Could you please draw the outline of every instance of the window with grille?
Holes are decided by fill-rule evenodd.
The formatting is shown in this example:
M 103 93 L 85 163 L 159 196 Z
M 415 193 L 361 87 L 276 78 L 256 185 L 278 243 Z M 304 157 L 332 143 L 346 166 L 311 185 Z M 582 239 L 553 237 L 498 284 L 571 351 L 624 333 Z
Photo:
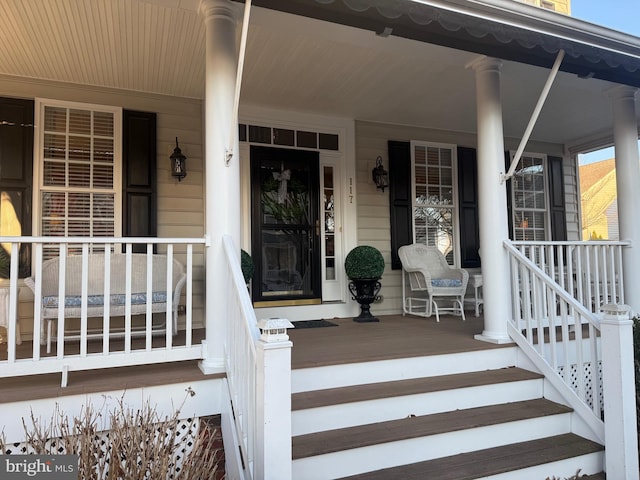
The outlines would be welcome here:
M 111 237 L 120 235 L 120 217 L 121 109 L 79 104 L 41 101 L 39 107 L 39 140 L 38 147 L 39 193 L 38 198 L 39 208 L 38 233 L 43 236 L 100 236 Z
M 547 193 L 545 163 L 545 157 L 524 154 L 521 159 L 517 169 L 514 174 L 512 183 L 513 227 L 515 240 L 542 241 L 547 238 Z
M 432 144 L 412 142 L 413 204 L 413 222 L 414 242 L 438 247 L 445 256 L 449 264 L 455 265 L 457 261 L 456 255 L 457 215 L 454 182 L 456 171 L 455 147 L 451 145 Z

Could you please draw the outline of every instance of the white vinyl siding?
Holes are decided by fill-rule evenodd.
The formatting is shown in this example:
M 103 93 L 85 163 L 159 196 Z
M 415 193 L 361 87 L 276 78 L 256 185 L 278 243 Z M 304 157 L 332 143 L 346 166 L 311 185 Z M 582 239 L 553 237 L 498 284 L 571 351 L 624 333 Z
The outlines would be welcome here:
M 37 102 L 37 124 L 42 126 L 38 131 L 35 151 L 36 159 L 35 165 L 38 182 L 36 220 L 37 234 L 44 236 L 97 236 L 112 237 L 121 235 L 121 124 L 121 109 L 43 100 Z

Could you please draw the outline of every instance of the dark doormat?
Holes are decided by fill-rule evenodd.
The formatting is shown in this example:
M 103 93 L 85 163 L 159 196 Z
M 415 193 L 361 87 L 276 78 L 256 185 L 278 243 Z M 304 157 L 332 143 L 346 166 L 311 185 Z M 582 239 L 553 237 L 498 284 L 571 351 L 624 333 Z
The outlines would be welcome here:
M 307 328 L 314 328 L 329 327 L 338 326 L 337 324 L 321 319 L 322 320 L 299 321 L 292 322 L 296 329 Z

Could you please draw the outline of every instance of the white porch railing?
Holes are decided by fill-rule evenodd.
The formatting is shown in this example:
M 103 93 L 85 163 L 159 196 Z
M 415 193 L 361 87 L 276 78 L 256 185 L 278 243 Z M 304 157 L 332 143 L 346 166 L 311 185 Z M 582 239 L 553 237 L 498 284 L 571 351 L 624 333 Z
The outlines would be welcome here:
M 629 242 L 590 241 L 584 242 L 553 242 L 539 241 L 535 242 L 513 241 L 513 245 L 544 272 L 552 278 L 565 290 L 570 293 L 584 306 L 593 313 L 600 313 L 602 305 L 611 304 L 624 304 L 624 288 L 622 270 L 622 248 L 629 246 Z
M 193 342 L 193 267 L 194 245 L 204 245 L 205 239 L 158 238 L 50 237 L 20 237 L 18 243 L 15 237 L 0 237 L 0 243 L 11 246 L 9 279 L 3 280 L 1 286 L 8 299 L 7 309 L 0 308 L 1 325 L 6 325 L 7 357 L 0 360 L 0 377 L 62 372 L 65 386 L 67 372 L 72 371 L 178 361 L 202 358 L 202 346 Z M 88 312 L 89 308 L 89 258 L 98 251 L 106 260 L 120 254 L 124 256 L 125 274 L 124 299 L 119 307 L 124 318 L 124 325 L 118 332 L 117 337 L 123 339 L 123 346 L 114 346 L 115 337 L 109 309 L 118 310 L 106 301 L 102 321 L 95 324 L 95 333 L 89 326 Z M 42 286 L 42 272 L 45 250 L 50 257 L 52 252 L 61 256 L 57 284 L 59 295 L 55 298 L 58 312 L 55 350 L 51 356 L 43 352 L 44 332 Z M 75 301 L 79 303 L 79 331 L 72 341 L 65 337 L 65 310 L 70 292 L 66 288 L 67 272 L 63 258 L 72 253 L 82 258 L 81 278 L 75 279 L 82 287 Z M 174 292 L 172 285 L 172 268 L 174 257 L 185 266 L 186 280 L 182 294 L 185 304 L 184 338 L 178 342 L 173 338 L 176 333 L 173 328 Z M 31 247 L 31 274 L 34 280 L 33 314 L 18 319 L 18 306 L 25 306 L 24 298 L 30 298 L 31 292 L 20 278 L 19 251 L 21 244 L 23 250 L 28 243 Z M 138 279 L 132 269 L 133 245 L 146 245 L 146 279 Z M 155 248 L 166 258 L 166 271 L 158 272 L 166 280 L 159 292 L 155 292 L 152 261 Z M 132 321 L 132 297 L 134 293 L 141 294 L 136 301 L 144 303 L 144 319 L 139 329 L 134 328 Z M 158 333 L 152 329 L 154 315 L 164 317 L 163 341 L 156 347 L 152 337 Z M 166 305 L 164 313 L 152 313 L 154 295 L 162 294 Z M 104 289 L 98 297 L 111 300 L 110 281 L 103 281 Z M 25 333 L 31 331 L 32 348 L 17 348 L 17 341 L 29 340 Z M 147 286 L 143 292 L 131 292 L 131 285 L 134 280 Z M 109 262 L 105 260 L 102 280 L 109 278 Z M 132 343 L 133 337 L 144 337 L 139 347 Z M 72 353 L 70 347 L 79 343 Z M 22 334 L 17 328 L 19 319 Z M 124 254 L 114 253 L 124 249 Z
M 507 240 L 504 245 L 509 257 L 511 276 L 513 315 L 508 325 L 508 333 L 527 357 L 542 373 L 546 379 L 583 420 L 589 431 L 577 432 L 605 445 L 605 472 L 613 478 L 638 479 L 638 442 L 636 424 L 636 396 L 634 378 L 633 322 L 629 317 L 630 306 L 615 304 L 598 305 L 599 314 L 592 312 L 554 280 L 554 267 L 544 271 L 511 242 Z M 620 298 L 622 285 L 621 248 L 625 244 L 619 244 L 603 253 L 601 248 L 594 248 L 595 268 L 603 267 L 593 282 L 605 284 L 610 278 L 610 299 Z M 538 251 L 538 258 L 560 258 L 560 264 L 565 266 L 560 251 L 572 245 L 565 244 L 555 251 Z M 587 249 L 584 259 L 592 255 Z M 580 266 L 576 264 L 576 272 L 581 273 Z
M 598 317 L 573 297 L 511 242 L 507 241 L 505 247 L 508 253 L 511 272 L 513 318 L 508 327 L 510 336 L 566 400 L 590 427 L 598 440 L 604 443 L 603 402 L 601 367 L 600 324 Z
M 264 326 L 261 334 L 241 270 L 239 254 L 229 236 L 223 236 L 223 244 L 228 272 L 227 314 L 225 350 L 225 363 L 233 421 L 233 429 L 238 448 L 226 449 L 228 455 L 241 454 L 240 462 L 227 462 L 231 465 L 240 465 L 243 470 L 236 475 L 245 479 L 256 479 L 276 478 L 280 480 L 291 480 L 292 471 L 291 442 L 291 344 L 285 330 L 291 325 L 286 320 L 276 319 L 274 331 L 268 331 Z

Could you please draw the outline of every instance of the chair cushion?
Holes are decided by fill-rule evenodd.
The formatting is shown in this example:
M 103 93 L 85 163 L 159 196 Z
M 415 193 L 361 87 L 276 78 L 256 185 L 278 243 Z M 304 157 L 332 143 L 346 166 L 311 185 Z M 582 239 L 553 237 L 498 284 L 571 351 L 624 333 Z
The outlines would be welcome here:
M 65 297 L 64 307 L 81 307 L 82 297 L 78 295 L 74 295 Z M 101 306 L 104 304 L 103 295 L 88 295 L 87 300 L 88 306 Z M 146 304 L 146 293 L 132 293 L 131 298 L 131 304 L 134 305 Z M 58 296 L 44 296 L 42 304 L 47 308 L 54 308 L 58 306 Z M 110 305 L 125 305 L 126 298 L 126 294 L 112 294 L 110 297 Z M 166 303 L 166 292 L 152 292 L 152 303 Z
M 462 285 L 462 281 L 458 279 L 449 279 L 443 278 L 445 279 L 432 279 L 431 282 L 432 286 L 437 287 L 461 287 Z

